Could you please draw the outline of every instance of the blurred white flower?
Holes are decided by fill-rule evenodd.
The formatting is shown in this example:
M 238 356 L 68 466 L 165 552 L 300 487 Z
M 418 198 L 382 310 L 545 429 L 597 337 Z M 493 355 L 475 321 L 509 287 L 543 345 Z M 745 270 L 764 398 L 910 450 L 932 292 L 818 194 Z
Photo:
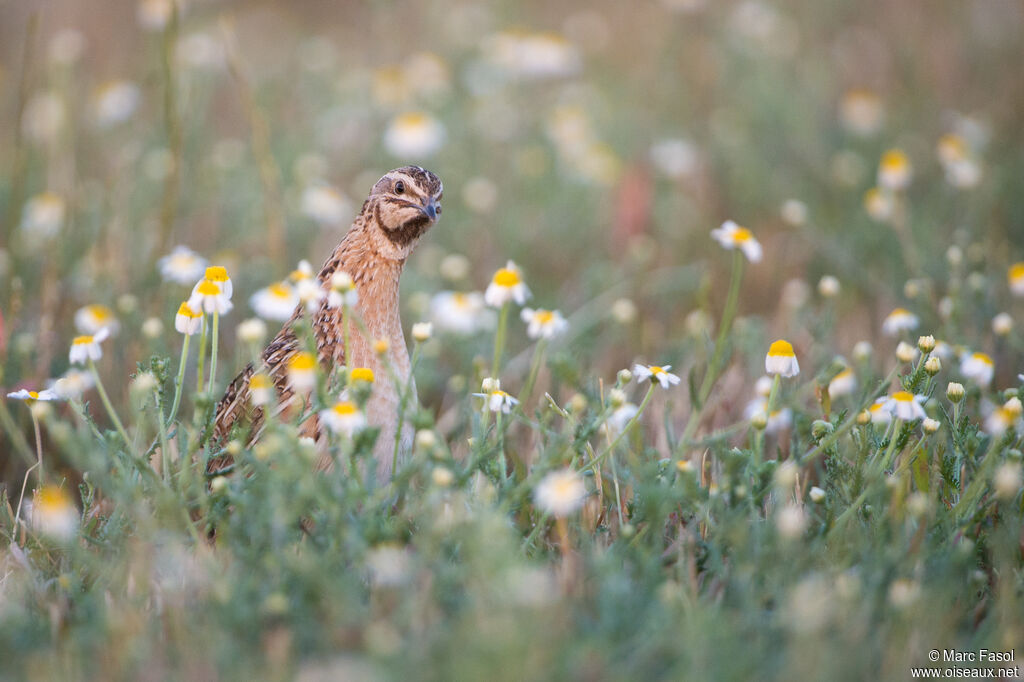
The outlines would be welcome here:
M 7 398 L 20 400 L 28 402 L 41 401 L 52 401 L 61 399 L 62 396 L 54 390 L 49 389 L 45 389 L 41 391 L 32 391 L 24 389 L 14 392 L 7 393 Z
M 301 199 L 301 210 L 303 214 L 323 225 L 329 226 L 341 224 L 351 217 L 353 211 L 351 202 L 335 188 L 324 184 L 314 184 L 304 188 Z
M 48 43 L 48 54 L 51 61 L 60 64 L 69 65 L 78 61 L 84 51 L 86 43 L 84 36 L 79 30 L 72 28 L 64 28 L 55 32 Z
M 493 312 L 486 308 L 483 295 L 478 292 L 461 292 L 443 291 L 436 294 L 431 300 L 430 305 L 431 317 L 434 323 L 442 330 L 458 334 L 467 335 L 472 334 L 479 330 L 488 328 L 494 324 Z
M 109 307 L 98 304 L 91 304 L 78 309 L 74 316 L 74 324 L 79 332 L 85 334 L 95 334 L 102 329 L 107 329 L 112 337 L 120 331 L 120 324 L 114 313 Z
M 265 322 L 258 318 L 251 318 L 243 321 L 237 327 L 236 335 L 240 341 L 254 345 L 260 343 L 266 338 L 267 332 L 267 326 Z
M 986 387 L 991 383 L 994 375 L 994 362 L 990 356 L 984 353 L 978 352 L 965 354 L 960 365 L 960 371 L 966 378 L 970 379 L 979 386 Z
M 320 412 L 320 419 L 332 432 L 351 437 L 356 432 L 364 428 L 367 422 L 364 414 L 353 402 L 346 400 L 341 400 L 331 407 Z
M 250 306 L 258 316 L 268 320 L 279 321 L 288 321 L 300 302 L 300 298 L 288 281 L 281 281 L 254 292 L 249 301 Z
M 884 121 L 884 110 L 882 102 L 878 95 L 872 91 L 861 89 L 848 90 L 843 97 L 840 107 L 840 118 L 845 128 L 856 135 L 865 136 L 873 135 L 878 132 Z
M 493 34 L 485 38 L 481 47 L 484 54 L 489 60 L 514 78 L 529 79 L 535 80 L 571 76 L 580 70 L 582 64 L 577 48 L 560 35 L 548 32 L 544 33 L 509 30 Z
M 838 373 L 830 382 L 828 388 L 828 392 L 831 399 L 853 394 L 857 390 L 858 386 L 857 378 L 852 369 L 846 368 Z
M 562 334 L 568 330 L 568 323 L 559 311 L 539 309 L 524 308 L 521 312 L 521 318 L 527 325 L 527 336 L 532 339 L 544 338 L 549 339 Z
M 691 141 L 680 138 L 667 138 L 654 143 L 649 150 L 649 157 L 652 163 L 660 172 L 673 179 L 680 179 L 691 175 L 697 170 L 699 159 L 698 151 L 696 147 Z
M 762 247 L 751 231 L 738 225 L 733 220 L 727 220 L 718 228 L 711 231 L 711 236 L 724 248 L 728 250 L 739 248 L 750 262 L 757 263 L 762 260 Z
M 133 82 L 122 80 L 116 80 L 102 85 L 94 95 L 93 116 L 98 126 L 102 128 L 108 128 L 127 121 L 137 110 L 142 97 L 139 88 Z
M 139 24 L 143 29 L 154 32 L 163 30 L 169 21 L 174 10 L 175 0 L 140 0 L 136 9 L 136 17 Z
M 395 157 L 415 159 L 429 157 L 439 150 L 444 142 L 446 135 L 445 127 L 435 118 L 424 112 L 415 111 L 402 114 L 392 120 L 385 134 L 384 145 L 387 151 Z
M 909 186 L 913 173 L 913 169 L 908 157 L 901 149 L 890 149 L 883 154 L 879 164 L 877 182 L 880 187 L 895 191 L 905 190 Z
M 162 278 L 166 281 L 182 284 L 188 284 L 195 281 L 203 275 L 208 264 L 205 258 L 183 245 L 179 245 L 174 248 L 171 253 L 159 259 L 158 264 Z
M 62 100 L 55 92 L 45 91 L 33 95 L 26 104 L 21 123 L 22 129 L 28 138 L 39 143 L 54 142 L 66 123 L 66 111 Z
M 919 325 L 919 320 L 917 316 L 902 308 L 896 308 L 882 321 L 882 331 L 889 336 L 897 336 L 904 332 L 914 331 Z
M 568 468 L 548 473 L 538 484 L 534 493 L 534 499 L 537 506 L 544 512 L 560 518 L 565 517 L 575 512 L 582 506 L 586 496 L 586 488 L 582 478 L 579 474 Z
M 71 368 L 66 371 L 64 375 L 54 381 L 51 387 L 61 398 L 68 399 L 78 399 L 86 391 L 92 388 L 95 384 L 95 378 L 91 372 L 86 371 L 75 368 Z
M 888 398 L 884 404 L 884 409 L 897 418 L 903 421 L 914 421 L 926 418 L 926 414 L 922 405 L 923 402 L 927 400 L 927 396 L 913 394 L 907 391 L 898 391 Z
M 55 236 L 63 226 L 66 218 L 66 204 L 62 197 L 52 192 L 47 191 L 31 197 L 25 204 L 20 225 L 21 229 L 38 238 L 49 238 Z
M 54 540 L 65 542 L 71 540 L 77 532 L 80 516 L 78 510 L 65 490 L 55 486 L 47 485 L 37 490 L 33 499 L 29 516 L 33 527 L 38 532 Z
M 475 177 L 467 181 L 463 186 L 461 196 L 466 206 L 475 212 L 483 214 L 491 212 L 494 208 L 498 199 L 498 188 L 494 182 L 484 177 Z

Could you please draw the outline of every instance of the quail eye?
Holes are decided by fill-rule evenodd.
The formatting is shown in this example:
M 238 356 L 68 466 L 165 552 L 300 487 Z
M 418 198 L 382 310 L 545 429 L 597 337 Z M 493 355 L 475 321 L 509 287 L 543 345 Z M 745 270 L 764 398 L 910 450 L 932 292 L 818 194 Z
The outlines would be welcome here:
M 442 206 L 439 204 L 437 204 L 435 210 L 437 215 L 440 215 L 442 212 Z
M 400 180 L 395 183 L 394 187 L 394 191 L 396 194 L 400 194 L 404 193 L 405 189 L 405 185 L 403 181 Z

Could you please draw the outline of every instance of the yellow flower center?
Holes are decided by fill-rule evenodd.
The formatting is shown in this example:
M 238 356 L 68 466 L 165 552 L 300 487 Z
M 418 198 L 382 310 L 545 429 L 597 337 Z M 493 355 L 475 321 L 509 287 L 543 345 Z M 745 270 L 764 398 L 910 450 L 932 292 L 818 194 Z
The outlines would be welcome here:
M 351 369 L 351 377 L 352 381 L 360 381 L 368 383 L 373 383 L 376 378 L 372 369 L 364 367 L 359 367 Z
M 271 380 L 269 376 L 261 373 L 262 374 L 256 374 L 251 377 L 249 383 L 251 389 L 258 390 L 268 388 L 271 386 Z
M 457 308 L 466 308 L 469 304 L 469 300 L 467 295 L 463 293 L 455 293 L 453 296 L 453 301 Z
M 877 402 L 876 402 L 869 407 L 869 411 L 874 412 L 878 411 L 883 407 L 883 403 Z
M 73 345 L 81 345 L 90 344 L 94 342 L 93 336 L 89 335 L 81 335 L 83 336 L 78 336 L 73 339 Z
M 833 381 L 837 379 L 844 379 L 853 375 L 852 369 L 847 368 L 838 373 L 833 379 Z
M 504 399 L 505 398 L 510 397 L 508 393 L 500 389 L 496 389 L 491 392 L 491 396 L 498 396 Z
M 772 343 L 767 354 L 772 357 L 795 357 L 795 353 L 792 345 L 787 341 L 781 339 Z
M 497 271 L 494 276 L 493 281 L 496 284 L 503 287 L 510 288 L 520 284 L 521 280 L 518 272 L 509 268 L 502 268 Z
M 1013 282 L 1024 279 L 1024 262 L 1018 262 L 1011 266 L 1009 270 L 1009 280 Z
M 398 117 L 395 124 L 400 127 L 415 128 L 426 126 L 428 122 L 428 116 L 421 112 L 408 112 Z
M 201 312 L 196 312 L 189 306 L 187 302 L 182 302 L 178 310 L 177 315 L 186 317 L 191 318 L 196 318 L 201 316 Z
M 290 371 L 310 371 L 315 368 L 316 360 L 312 354 L 305 352 L 301 352 L 290 359 L 288 365 Z
M 270 285 L 269 290 L 270 294 L 277 298 L 281 298 L 285 299 L 290 297 L 291 291 L 287 286 L 280 282 Z
M 37 509 L 44 514 L 58 512 L 66 510 L 71 504 L 65 492 L 61 489 L 54 486 L 45 486 L 37 492 L 35 501 Z
M 212 296 L 219 295 L 221 291 L 220 287 L 208 278 L 201 281 L 197 288 L 197 293 L 206 296 Z
M 911 315 L 909 311 L 905 309 L 901 308 L 896 308 L 890 313 L 889 318 L 896 318 L 907 317 Z
M 38 392 L 34 391 L 29 391 L 29 394 L 32 399 L 36 400 L 39 396 Z
M 939 150 L 953 160 L 966 158 L 967 154 L 967 148 L 964 139 L 958 135 L 954 134 L 947 134 L 942 137 L 939 142 Z
M 382 355 L 388 352 L 390 348 L 390 343 L 385 339 L 377 339 L 374 343 L 374 352 L 379 355 Z
M 893 394 L 893 399 L 900 402 L 911 402 L 915 399 L 912 393 L 905 391 L 900 391 Z
M 972 358 L 985 364 L 989 366 L 994 366 L 994 362 L 992 358 L 986 354 L 981 352 L 977 352 L 972 355 Z
M 735 242 L 739 243 L 743 243 L 753 240 L 753 234 L 749 229 L 742 227 L 737 227 L 732 236 Z
M 293 270 L 289 277 L 296 281 L 300 281 L 311 277 L 311 273 L 305 271 L 300 269 L 295 269 L 297 270 Z
M 653 375 L 658 375 L 664 373 L 665 370 L 660 366 L 652 366 L 648 368 L 652 374 Z
M 229 277 L 226 268 L 223 266 L 211 266 L 206 268 L 205 275 L 205 279 L 215 282 L 221 282 L 228 281 Z
M 893 149 L 886 152 L 883 156 L 880 164 L 883 170 L 887 172 L 901 172 L 907 168 L 908 164 L 908 160 L 906 156 L 902 151 Z
M 338 416 L 347 417 L 355 415 L 357 412 L 357 408 L 355 404 L 349 401 L 338 402 L 333 408 L 333 410 Z
M 111 310 L 105 306 L 97 304 L 87 306 L 88 313 L 94 317 L 97 321 L 101 321 L 109 319 L 113 317 L 113 314 Z

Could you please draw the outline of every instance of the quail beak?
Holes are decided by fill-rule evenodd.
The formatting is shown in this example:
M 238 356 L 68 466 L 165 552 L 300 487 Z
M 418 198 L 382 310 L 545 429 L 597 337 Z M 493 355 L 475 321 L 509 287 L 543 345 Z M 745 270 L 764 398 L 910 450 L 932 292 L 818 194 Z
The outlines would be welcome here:
M 440 211 L 440 205 L 438 200 L 431 198 L 426 201 L 422 209 L 427 216 L 433 221 L 437 221 L 437 216 Z

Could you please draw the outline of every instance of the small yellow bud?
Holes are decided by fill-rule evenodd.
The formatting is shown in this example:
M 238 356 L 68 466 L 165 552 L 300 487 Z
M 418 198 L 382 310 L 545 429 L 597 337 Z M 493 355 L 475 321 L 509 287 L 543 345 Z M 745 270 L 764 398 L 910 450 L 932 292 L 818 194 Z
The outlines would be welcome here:
M 925 362 L 924 367 L 925 371 L 931 376 L 934 376 L 940 372 L 942 367 L 941 359 L 937 356 L 930 356 Z
M 959 403 L 964 398 L 965 392 L 964 386 L 960 383 L 956 382 L 950 382 L 947 386 L 946 395 L 949 400 L 954 403 Z
M 934 350 L 936 343 L 934 336 L 930 335 L 924 335 L 919 337 L 917 344 L 919 350 L 923 353 L 929 353 Z
M 379 356 L 386 354 L 390 349 L 390 344 L 388 340 L 383 338 L 381 338 L 374 341 L 373 349 L 375 353 Z
M 898 345 L 896 351 L 896 356 L 899 361 L 905 363 L 910 363 L 914 361 L 917 352 L 915 348 L 909 344 L 901 340 Z

